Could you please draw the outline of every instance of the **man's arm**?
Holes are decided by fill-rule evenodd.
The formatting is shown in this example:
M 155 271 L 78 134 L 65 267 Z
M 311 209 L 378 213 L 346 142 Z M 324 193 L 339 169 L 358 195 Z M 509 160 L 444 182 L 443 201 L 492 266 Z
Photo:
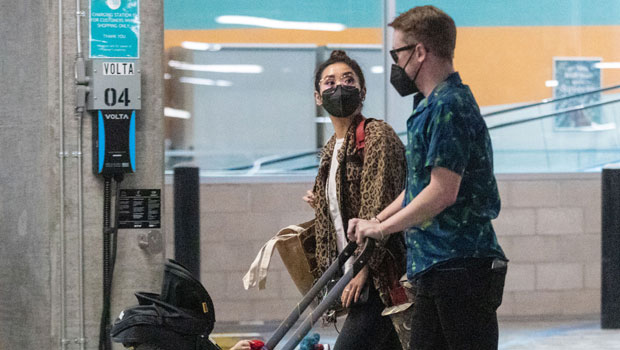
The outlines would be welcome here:
M 382 222 L 386 221 L 389 218 L 402 209 L 402 205 L 404 198 L 405 190 L 403 190 L 396 199 L 392 202 L 386 207 L 378 214 L 377 213 L 376 218 Z
M 431 176 L 430 183 L 404 208 L 397 212 L 381 223 L 371 221 L 356 219 L 350 220 L 349 224 L 348 235 L 351 240 L 356 240 L 358 244 L 362 244 L 365 237 L 369 237 L 379 239 L 386 235 L 402 231 L 413 226 L 418 226 L 433 218 L 455 202 L 459 191 L 461 180 L 461 175 L 442 167 L 434 167 L 431 171 Z M 393 207 L 395 200 L 386 210 Z M 404 196 L 404 192 L 400 195 Z

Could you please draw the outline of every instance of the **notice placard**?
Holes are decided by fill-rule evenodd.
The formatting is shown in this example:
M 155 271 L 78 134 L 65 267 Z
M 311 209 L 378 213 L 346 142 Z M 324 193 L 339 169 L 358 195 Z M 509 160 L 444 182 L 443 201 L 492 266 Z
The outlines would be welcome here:
M 121 189 L 119 199 L 119 228 L 161 228 L 161 189 Z
M 128 58 L 135 59 L 139 58 L 139 44 L 140 32 L 139 9 L 139 0 L 90 0 L 90 12 L 89 16 L 90 30 L 90 52 L 89 56 L 92 58 Z
M 596 65 L 601 62 L 601 58 L 565 57 L 555 57 L 553 66 L 554 70 L 554 77 L 558 84 L 554 89 L 554 98 L 558 98 L 576 95 L 578 96 L 557 102 L 555 105 L 555 110 L 565 110 L 572 107 L 587 106 L 591 104 L 599 102 L 602 98 L 600 92 L 583 94 L 601 89 L 601 71 Z M 555 130 L 586 130 L 603 125 L 600 110 L 595 108 L 579 109 L 574 111 L 560 114 L 555 117 L 554 124 Z

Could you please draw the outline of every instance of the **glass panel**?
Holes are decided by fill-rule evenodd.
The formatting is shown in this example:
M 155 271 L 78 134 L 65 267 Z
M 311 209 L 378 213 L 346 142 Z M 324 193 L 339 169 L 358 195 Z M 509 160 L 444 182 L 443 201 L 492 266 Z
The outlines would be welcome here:
M 457 39 L 454 64 L 464 83 L 470 86 L 490 127 L 506 124 L 491 131 L 495 155 L 495 169 L 497 173 L 526 172 L 562 172 L 585 171 L 598 167 L 604 162 L 617 160 L 617 134 L 615 116 L 617 102 L 594 108 L 592 104 L 618 99 L 618 90 L 603 91 L 490 116 L 490 112 L 599 89 L 620 84 L 620 5 L 618 1 L 606 0 L 594 2 L 583 0 L 554 1 L 550 0 L 529 0 L 506 2 L 437 0 L 432 3 L 453 17 L 457 26 Z M 396 0 L 396 14 L 401 13 L 416 5 L 410 1 Z M 504 123 L 549 115 L 543 119 L 512 125 Z M 577 109 L 566 113 L 557 113 L 567 109 Z
M 171 55 L 169 62 L 171 79 L 170 88 L 177 91 L 182 84 L 186 93 L 176 101 L 192 116 L 186 120 L 192 127 L 177 127 L 186 131 L 182 140 L 183 148 L 195 151 L 193 161 L 203 170 L 222 170 L 252 164 L 254 160 L 270 155 L 287 154 L 310 150 L 316 147 L 315 108 L 312 85 L 309 81 L 313 74 L 316 58 L 315 47 L 273 46 L 259 45 L 255 47 L 245 47 L 230 45 L 220 45 L 217 50 L 183 52 L 182 58 Z M 171 130 L 170 145 L 175 148 L 182 142 L 173 137 L 179 133 Z
M 588 95 L 554 100 L 525 108 L 508 110 L 495 114 L 488 114 L 486 120 L 490 130 L 494 149 L 495 168 L 508 173 L 537 172 L 565 172 L 598 171 L 606 164 L 620 161 L 620 141 L 618 123 L 618 114 L 620 106 L 620 86 L 602 95 L 599 100 L 582 103 Z M 582 126 L 567 127 L 558 125 L 557 120 L 568 118 L 579 120 L 590 119 L 593 115 L 604 123 L 588 123 Z
M 168 171 L 178 164 L 190 162 L 199 166 L 204 175 L 241 175 L 305 173 L 314 174 L 318 163 L 316 152 L 333 133 L 329 118 L 324 118 L 323 111 L 315 106 L 313 78 L 316 67 L 336 48 L 344 49 L 360 63 L 367 79 L 368 91 L 364 113 L 376 118 L 384 119 L 384 82 L 382 44 L 382 3 L 377 1 L 347 2 L 324 0 L 301 3 L 280 0 L 220 2 L 209 2 L 208 11 L 204 11 L 204 2 L 196 0 L 165 1 L 165 44 L 168 55 L 166 81 L 166 162 Z
M 412 110 L 412 97 L 401 98 L 385 79 L 391 64 L 382 49 L 383 43 L 383 8 L 393 6 L 397 15 L 418 3 L 401 0 L 342 2 L 319 0 L 302 4 L 283 0 L 219 2 L 209 4 L 209 11 L 204 11 L 204 2 L 196 0 L 165 1 L 165 44 L 168 55 L 166 93 L 167 167 L 191 160 L 207 172 L 233 174 L 314 173 L 317 161 L 315 153 L 334 132 L 322 110 L 314 106 L 313 73 L 318 63 L 327 58 L 332 49 L 342 48 L 359 61 L 367 79 L 368 94 L 364 109 L 365 116 L 387 120 L 400 133 L 405 131 L 406 122 Z M 458 28 L 455 67 L 472 90 L 490 127 L 496 153 L 496 172 L 585 171 L 605 162 L 615 160 L 616 104 L 612 103 L 597 107 L 591 105 L 613 101 L 619 92 L 611 90 L 491 115 L 496 111 L 620 84 L 620 5 L 617 1 L 605 0 L 594 3 L 584 0 L 528 0 L 512 2 L 458 2 L 450 0 L 439 0 L 432 3 L 453 17 Z M 243 65 L 249 73 L 214 71 L 212 65 Z M 509 125 L 505 124 L 538 117 L 532 121 Z

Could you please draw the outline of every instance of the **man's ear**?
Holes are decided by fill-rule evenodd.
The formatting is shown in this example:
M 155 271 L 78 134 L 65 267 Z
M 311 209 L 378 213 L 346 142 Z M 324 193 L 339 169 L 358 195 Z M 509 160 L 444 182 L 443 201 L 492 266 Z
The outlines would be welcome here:
M 315 102 L 317 106 L 322 106 L 322 98 L 320 94 L 318 94 L 320 93 L 316 91 L 314 92 Z
M 415 51 L 417 52 L 413 53 L 416 55 L 418 61 L 423 61 L 428 53 L 427 49 L 424 45 L 423 43 L 420 45 L 416 46 Z

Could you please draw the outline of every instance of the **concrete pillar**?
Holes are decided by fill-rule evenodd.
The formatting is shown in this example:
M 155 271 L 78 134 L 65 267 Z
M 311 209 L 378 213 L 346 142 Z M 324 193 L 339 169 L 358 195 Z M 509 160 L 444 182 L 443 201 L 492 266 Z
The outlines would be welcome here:
M 89 114 L 83 118 L 82 156 L 81 163 L 83 171 L 83 251 L 79 245 L 78 189 L 77 182 L 80 159 L 77 153 L 79 121 L 74 114 L 74 89 L 73 66 L 76 50 L 76 2 L 64 0 L 46 1 L 25 0 L 0 3 L 0 31 L 3 41 L 0 51 L 0 74 L 4 83 L 0 85 L 0 235 L 0 349 L 60 349 L 63 333 L 66 341 L 65 349 L 80 349 L 80 324 L 84 325 L 85 349 L 97 349 L 102 295 L 102 179 L 91 173 L 91 126 Z M 163 189 L 163 0 L 140 2 L 142 85 L 142 107 L 136 125 L 137 170 L 135 174 L 127 175 L 121 187 L 132 189 Z M 118 253 L 113 285 L 112 310 L 113 319 L 125 307 L 136 304 L 132 292 L 139 290 L 159 292 L 163 268 L 163 252 L 149 253 L 138 246 L 138 235 L 149 231 L 138 229 L 120 229 L 118 235 Z M 82 51 L 88 54 L 88 16 L 82 18 Z M 81 250 L 84 258 L 83 292 L 84 300 L 80 299 L 79 256 Z M 66 324 L 62 322 L 61 304 L 64 299 Z M 82 0 L 80 5 L 87 15 L 89 2 Z M 82 324 L 79 309 L 83 303 L 84 317 Z M 64 296 L 61 280 L 65 268 Z M 64 227 L 64 252 L 61 247 Z

